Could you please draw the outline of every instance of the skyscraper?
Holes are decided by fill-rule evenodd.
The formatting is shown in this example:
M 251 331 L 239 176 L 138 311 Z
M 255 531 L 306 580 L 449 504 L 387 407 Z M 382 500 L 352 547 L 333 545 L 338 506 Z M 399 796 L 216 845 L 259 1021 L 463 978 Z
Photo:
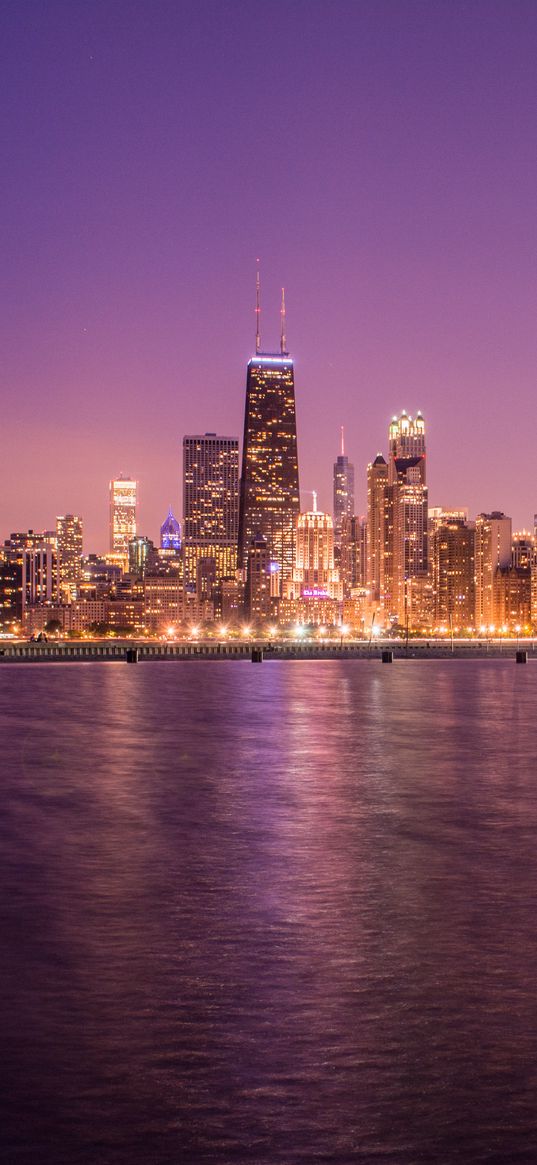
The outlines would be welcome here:
M 343 588 L 344 599 L 349 597 L 353 588 L 366 587 L 367 573 L 367 522 L 365 517 L 354 515 L 343 515 L 341 523 L 339 570 Z
M 339 547 L 341 540 L 341 527 L 343 517 L 351 517 L 354 513 L 354 465 L 349 460 L 344 451 L 344 431 L 342 426 L 341 431 L 341 451 L 333 466 L 333 502 L 335 543 Z
M 59 576 L 57 536 L 55 531 L 37 532 L 31 529 L 25 532 L 13 532 L 5 543 L 2 556 L 7 562 L 20 568 L 20 594 L 16 596 L 17 616 L 25 622 L 28 607 L 34 604 L 49 602 L 57 602 L 59 597 Z
M 260 352 L 259 313 L 259 287 L 258 283 L 256 353 L 248 363 L 247 376 L 238 542 L 238 564 L 240 569 L 246 569 L 249 548 L 258 533 L 266 540 L 271 561 L 278 570 L 281 586 L 292 577 L 296 527 L 300 506 L 293 361 L 287 353 L 285 327 L 285 299 L 282 291 L 280 353 Z
M 185 436 L 183 442 L 183 491 L 185 584 L 192 586 L 212 572 L 217 584 L 222 578 L 233 576 L 237 567 L 238 495 L 239 454 L 237 437 L 221 437 L 214 433 L 207 433 L 203 435 Z
M 111 553 L 123 556 L 127 561 L 129 541 L 136 536 L 137 482 L 120 474 L 120 477 L 110 482 L 110 549 Z
M 299 597 L 311 598 L 316 597 L 342 599 L 342 587 L 338 571 L 335 566 L 334 555 L 334 531 L 332 516 L 317 510 L 316 493 L 313 493 L 313 510 L 299 514 L 297 525 L 296 561 L 294 573 L 295 581 L 300 584 Z
M 476 628 L 496 626 L 499 621 L 499 614 L 495 583 L 497 570 L 509 568 L 512 562 L 512 527 L 511 518 L 500 512 L 495 511 L 489 514 L 483 513 L 477 515 L 475 529 L 475 591 L 476 605 L 475 620 Z
M 435 609 L 435 624 L 447 627 L 465 629 L 474 627 L 475 609 L 475 530 L 462 518 L 447 513 L 435 520 L 431 537 L 431 551 Z
M 145 536 L 137 535 L 129 541 L 128 548 L 128 567 L 130 575 L 138 578 L 143 577 L 154 555 L 154 544 L 152 540 Z
M 60 597 L 63 602 L 70 602 L 77 599 L 81 578 L 81 559 L 83 551 L 83 529 L 80 517 L 70 514 L 56 518 L 56 527 L 58 558 Z
M 426 482 L 425 426 L 421 412 L 417 413 L 415 420 L 403 411 L 399 417 L 393 417 L 389 430 L 389 447 L 388 480 L 393 489 L 393 610 L 401 622 L 407 615 L 407 581 L 414 578 L 424 578 L 428 572 L 428 492 Z
M 373 462 L 368 465 L 367 476 L 368 511 L 367 518 L 367 561 L 366 584 L 369 591 L 372 608 L 380 613 L 385 610 L 389 614 L 391 609 L 393 541 L 392 536 L 393 514 L 393 489 L 388 483 L 388 464 L 380 452 Z
M 253 540 L 248 552 L 244 607 L 246 618 L 258 621 L 270 615 L 272 608 L 270 563 L 266 539 L 259 533 Z
M 27 607 L 34 604 L 57 601 L 59 576 L 57 550 L 54 537 L 45 534 L 42 539 L 24 549 L 22 557 L 22 612 L 24 620 Z

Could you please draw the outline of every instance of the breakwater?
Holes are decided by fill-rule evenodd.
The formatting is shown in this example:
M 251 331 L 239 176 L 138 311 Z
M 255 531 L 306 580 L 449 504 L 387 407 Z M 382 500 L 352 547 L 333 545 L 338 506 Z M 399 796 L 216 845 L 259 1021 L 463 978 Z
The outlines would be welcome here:
M 516 659 L 517 650 L 526 653 L 528 661 L 537 658 L 534 639 L 518 644 L 516 640 L 475 641 L 471 640 L 450 642 L 426 639 L 405 641 L 343 642 L 269 642 L 265 640 L 224 642 L 171 642 L 125 640 L 80 642 L 55 641 L 46 643 L 0 641 L 0 663 L 127 662 L 225 660 L 298 660 L 349 659 L 380 661 L 389 653 L 394 661 L 409 659 Z

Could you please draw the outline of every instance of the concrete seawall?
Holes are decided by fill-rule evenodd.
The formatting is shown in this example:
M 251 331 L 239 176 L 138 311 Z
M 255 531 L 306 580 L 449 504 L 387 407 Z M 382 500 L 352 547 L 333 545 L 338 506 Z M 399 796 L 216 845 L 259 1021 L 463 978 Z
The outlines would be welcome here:
M 515 660 L 518 646 L 516 640 L 484 642 L 466 641 L 452 644 L 431 640 L 410 640 L 408 646 L 402 641 L 376 641 L 370 645 L 364 642 L 336 643 L 281 643 L 269 644 L 265 641 L 215 643 L 211 642 L 195 643 L 191 642 L 169 643 L 115 640 L 117 641 L 28 643 L 0 641 L 0 663 L 126 662 L 130 652 L 132 662 L 222 660 L 251 660 L 253 650 L 261 651 L 263 660 L 310 660 L 351 659 L 381 662 L 383 651 L 392 653 L 394 661 L 409 659 L 508 659 Z M 536 657 L 535 640 L 520 643 L 520 650 L 526 652 L 529 662 Z

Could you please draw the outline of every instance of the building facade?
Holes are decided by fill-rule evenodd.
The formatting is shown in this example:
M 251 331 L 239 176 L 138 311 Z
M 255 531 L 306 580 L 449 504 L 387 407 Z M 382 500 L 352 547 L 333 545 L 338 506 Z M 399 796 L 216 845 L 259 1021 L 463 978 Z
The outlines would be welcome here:
M 388 483 L 388 464 L 380 452 L 373 462 L 368 465 L 367 478 L 368 511 L 367 518 L 367 566 L 366 583 L 372 608 L 378 612 L 378 622 L 381 623 L 384 612 L 389 613 L 391 608 L 393 569 L 392 563 L 393 555 L 392 535 L 393 519 L 393 490 Z
M 82 570 L 81 561 L 83 553 L 83 527 L 81 518 L 76 515 L 68 514 L 56 518 L 56 526 L 60 597 L 63 602 L 70 602 L 78 599 Z
M 408 580 L 415 578 L 425 578 L 428 573 L 429 560 L 428 549 L 428 490 L 426 481 L 425 422 L 419 411 L 414 419 L 404 411 L 398 417 L 394 417 L 389 428 L 389 447 L 388 480 L 393 492 L 393 530 L 392 539 L 393 591 L 392 600 L 393 612 L 401 623 L 408 620 Z
M 257 534 L 267 541 L 270 559 L 279 578 L 280 590 L 292 576 L 294 560 L 296 525 L 300 509 L 297 441 L 293 361 L 283 349 L 279 355 L 259 353 L 248 362 L 247 376 L 242 472 L 241 476 L 238 551 L 238 568 L 246 571 L 249 548 Z
M 183 442 L 183 549 L 186 586 L 195 589 L 206 571 L 202 563 L 212 559 L 216 584 L 224 577 L 233 576 L 237 568 L 238 504 L 239 498 L 239 455 L 237 438 L 220 436 L 214 433 L 207 433 L 203 435 L 185 436 Z
M 478 631 L 495 627 L 501 623 L 501 614 L 495 582 L 495 578 L 497 570 L 510 567 L 512 563 L 512 527 L 511 518 L 498 510 L 488 514 L 483 512 L 477 516 L 475 526 L 475 626 Z
M 341 522 L 339 557 L 339 568 L 344 597 L 349 598 L 353 589 L 366 586 L 367 570 L 367 520 L 363 517 L 352 515 L 343 515 Z
M 246 619 L 258 622 L 271 616 L 273 604 L 271 592 L 271 563 L 268 545 L 266 540 L 261 534 L 257 534 L 252 541 L 248 551 L 245 592 L 244 611 Z
M 120 556 L 128 562 L 128 545 L 130 540 L 136 537 L 137 529 L 137 482 L 132 479 L 122 476 L 110 482 L 110 524 L 109 528 L 110 540 L 110 553 Z
M 342 521 L 344 517 L 350 518 L 354 513 L 354 466 L 349 460 L 344 451 L 344 442 L 342 429 L 341 446 L 341 451 L 336 460 L 333 467 L 333 505 L 335 545 L 340 546 L 341 537 Z
M 434 616 L 436 625 L 459 630 L 468 630 L 474 627 L 475 615 L 475 529 L 467 524 L 463 518 L 457 518 L 446 515 L 442 522 L 441 516 L 435 523 L 431 536 L 431 553 L 433 582 L 435 601 Z

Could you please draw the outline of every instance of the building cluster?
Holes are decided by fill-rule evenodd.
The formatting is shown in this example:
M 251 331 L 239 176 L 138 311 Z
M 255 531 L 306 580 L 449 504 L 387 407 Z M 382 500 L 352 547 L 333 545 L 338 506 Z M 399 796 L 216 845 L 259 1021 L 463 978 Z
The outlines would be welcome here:
M 314 493 L 311 508 L 301 511 L 293 362 L 286 348 L 284 299 L 279 352 L 261 352 L 258 299 L 256 351 L 248 364 L 241 468 L 238 438 L 209 433 L 185 436 L 183 443 L 183 528 L 170 510 L 161 528 L 159 545 L 137 532 L 137 482 L 122 475 L 110 483 L 109 553 L 84 555 L 82 519 L 70 513 L 57 518 L 54 531 L 12 533 L 0 549 L 0 627 L 33 635 L 45 631 L 171 635 L 207 626 L 268 631 L 310 627 L 367 636 L 377 631 L 435 634 L 529 633 L 537 627 L 537 532 L 512 533 L 511 519 L 500 512 L 482 513 L 470 522 L 467 511 L 430 508 L 426 475 L 426 433 L 423 415 L 399 414 L 389 424 L 387 458 L 380 452 L 367 467 L 367 514 L 355 514 L 354 468 L 345 453 L 343 438 L 334 466 L 333 514 L 319 511 Z

